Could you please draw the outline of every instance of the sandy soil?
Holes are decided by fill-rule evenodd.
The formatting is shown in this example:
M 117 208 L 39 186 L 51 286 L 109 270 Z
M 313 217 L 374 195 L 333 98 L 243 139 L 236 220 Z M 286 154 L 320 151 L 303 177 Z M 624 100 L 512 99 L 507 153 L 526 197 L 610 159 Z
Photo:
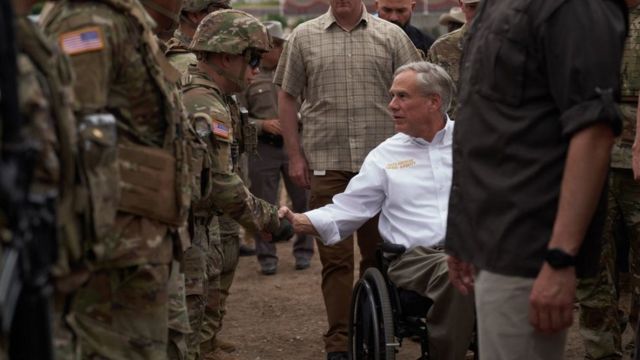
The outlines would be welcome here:
M 294 270 L 294 259 L 291 253 L 291 243 L 281 243 L 277 245 L 280 258 L 278 273 L 274 276 L 264 276 L 259 273 L 259 267 L 255 257 L 243 257 L 240 261 L 230 298 L 222 338 L 235 342 L 239 347 L 234 355 L 243 360 L 325 360 L 322 338 L 322 334 L 326 329 L 324 306 L 320 289 L 320 275 L 321 267 L 318 257 L 314 255 L 311 268 L 301 271 Z M 582 343 L 577 331 L 577 324 L 570 331 L 565 359 L 574 360 L 583 359 Z M 419 346 L 411 341 L 405 341 L 396 359 L 401 360 L 415 360 L 419 354 Z M 626 330 L 624 344 L 631 340 L 631 330 Z

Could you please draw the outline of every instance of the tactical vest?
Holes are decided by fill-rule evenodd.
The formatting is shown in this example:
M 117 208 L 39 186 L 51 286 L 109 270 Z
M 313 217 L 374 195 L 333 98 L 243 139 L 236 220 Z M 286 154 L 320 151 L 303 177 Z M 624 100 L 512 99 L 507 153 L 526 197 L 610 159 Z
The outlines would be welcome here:
M 71 84 L 72 80 L 72 73 L 67 57 L 56 48 L 51 46 L 40 31 L 26 18 L 17 18 L 16 24 L 18 28 L 19 40 L 19 50 L 30 58 L 37 69 L 46 80 L 42 85 L 48 87 L 49 100 L 55 121 L 59 148 L 58 155 L 60 162 L 60 179 L 59 194 L 57 202 L 57 220 L 59 232 L 58 251 L 58 260 L 53 273 L 59 276 L 69 273 L 72 266 L 83 258 L 83 247 L 82 243 L 83 231 L 92 221 L 89 211 L 84 211 L 87 201 L 84 190 L 86 186 L 77 169 L 78 162 L 76 124 L 73 111 L 74 103 L 74 98 Z
M 92 208 L 98 208 L 118 195 L 108 192 L 114 189 L 104 179 L 114 179 L 120 195 L 116 205 L 117 210 L 138 215 L 162 222 L 174 228 L 182 226 L 185 222 L 190 204 L 190 188 L 189 153 L 188 138 L 190 131 L 179 93 L 174 87 L 179 78 L 179 74 L 167 61 L 160 50 L 158 41 L 151 29 L 152 20 L 141 5 L 136 0 L 100 0 L 99 3 L 107 5 L 128 19 L 130 24 L 140 35 L 138 50 L 154 88 L 160 95 L 160 112 L 166 125 L 162 148 L 150 141 L 147 135 L 120 120 L 115 123 L 119 131 L 134 139 L 134 142 L 117 141 L 116 169 L 105 163 L 103 167 L 86 172 L 98 179 L 103 178 L 104 187 L 94 186 L 91 193 Z M 94 117 L 89 126 L 104 126 L 96 129 L 96 134 L 108 134 L 100 117 Z M 95 225 L 97 246 L 90 247 L 95 251 L 100 245 L 101 235 L 106 231 L 99 231 Z M 158 192 L 148 190 L 149 180 L 162 190 Z M 83 131 L 89 135 L 95 131 Z M 110 208 L 106 207 L 105 213 L 109 213 Z M 143 113 L 145 109 L 135 109 Z

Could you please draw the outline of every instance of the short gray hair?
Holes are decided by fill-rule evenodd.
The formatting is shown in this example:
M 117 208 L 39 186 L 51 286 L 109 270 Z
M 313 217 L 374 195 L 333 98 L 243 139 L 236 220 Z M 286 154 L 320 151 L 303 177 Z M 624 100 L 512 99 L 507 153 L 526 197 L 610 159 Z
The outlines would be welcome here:
M 394 78 L 401 73 L 408 71 L 413 71 L 417 74 L 416 78 L 418 86 L 424 95 L 430 95 L 437 94 L 441 99 L 442 104 L 441 111 L 442 115 L 446 114 L 450 108 L 455 89 L 453 81 L 446 71 L 438 65 L 425 61 L 418 61 L 405 64 L 395 70 Z

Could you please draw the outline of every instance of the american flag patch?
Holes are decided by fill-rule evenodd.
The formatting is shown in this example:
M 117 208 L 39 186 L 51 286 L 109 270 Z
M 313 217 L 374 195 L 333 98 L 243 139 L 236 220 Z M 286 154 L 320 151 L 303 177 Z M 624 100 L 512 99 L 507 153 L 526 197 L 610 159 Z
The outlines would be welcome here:
M 229 128 L 223 124 L 219 122 L 215 121 L 213 121 L 212 126 L 212 130 L 214 134 L 220 137 L 227 139 L 229 138 Z
M 75 31 L 61 34 L 59 38 L 60 47 L 67 55 L 74 55 L 92 51 L 102 50 L 104 46 L 102 31 L 99 27 L 90 27 L 89 28 L 85 28 Z

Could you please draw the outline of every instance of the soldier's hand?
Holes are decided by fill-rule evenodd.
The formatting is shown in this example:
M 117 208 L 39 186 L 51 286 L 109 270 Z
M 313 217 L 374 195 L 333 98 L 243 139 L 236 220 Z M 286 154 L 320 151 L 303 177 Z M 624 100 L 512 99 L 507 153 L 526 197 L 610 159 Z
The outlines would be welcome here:
M 262 131 L 265 132 L 276 135 L 280 135 L 282 134 L 280 122 L 278 119 L 267 119 L 269 120 L 264 120 L 262 123 Z
M 271 233 L 271 242 L 288 241 L 294 234 L 293 227 L 290 222 L 285 217 L 280 220 L 280 226 L 276 231 Z

